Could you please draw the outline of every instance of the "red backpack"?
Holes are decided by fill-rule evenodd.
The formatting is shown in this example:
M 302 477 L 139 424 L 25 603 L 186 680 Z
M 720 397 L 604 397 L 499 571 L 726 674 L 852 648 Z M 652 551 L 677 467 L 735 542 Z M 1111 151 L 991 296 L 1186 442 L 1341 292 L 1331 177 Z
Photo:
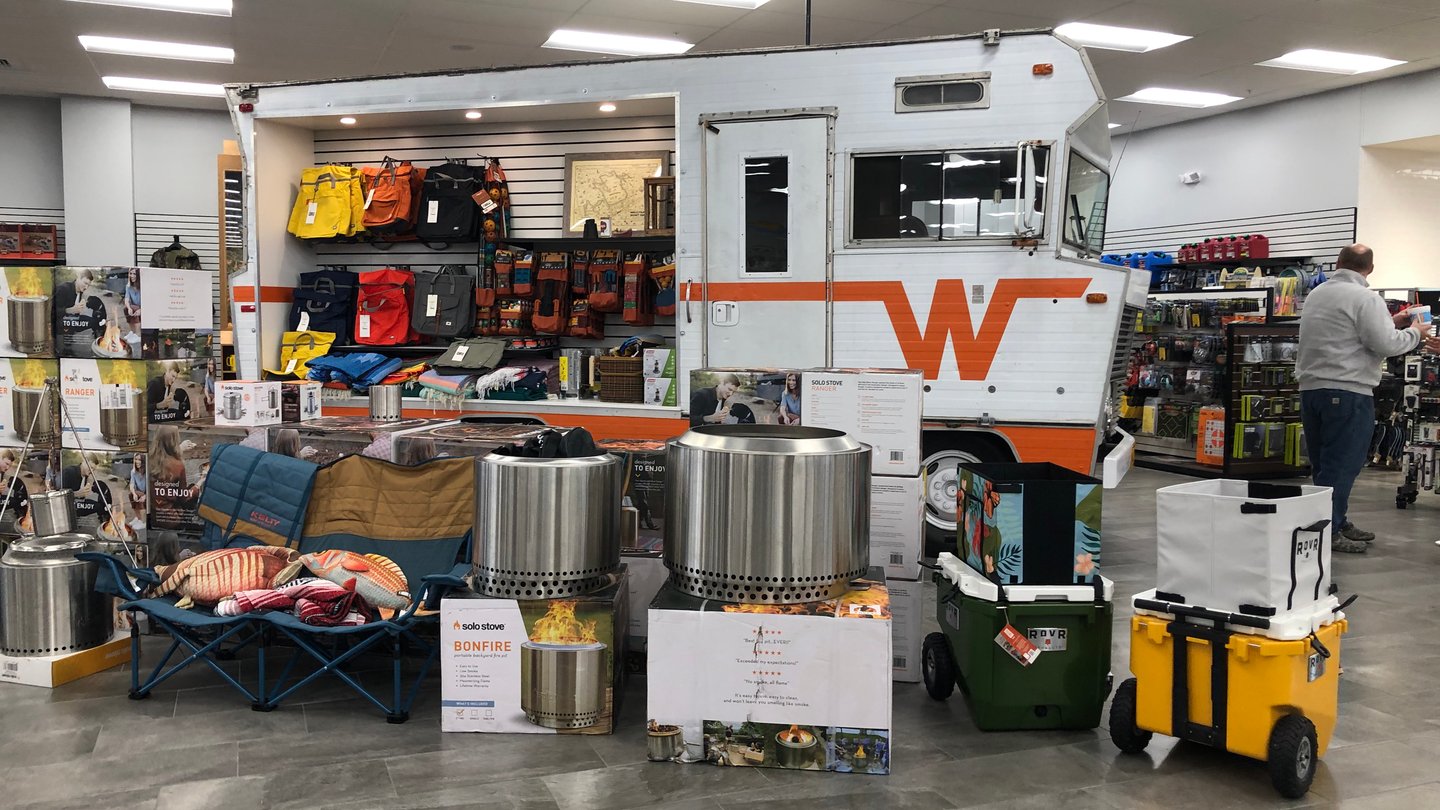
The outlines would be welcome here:
M 355 342 L 366 345 L 398 345 L 412 342 L 419 337 L 410 330 L 410 315 L 414 284 L 413 274 L 407 270 L 391 268 L 358 273 L 359 288 L 356 310 Z
M 568 261 L 570 257 L 565 253 L 543 253 L 540 258 L 536 274 L 537 298 L 532 323 L 537 332 L 548 334 L 565 334 L 569 326 L 569 301 L 570 285 Z
M 651 280 L 649 268 L 649 257 L 645 254 L 633 254 L 625 261 L 623 273 L 623 319 L 626 324 L 648 326 L 654 324 L 654 285 Z

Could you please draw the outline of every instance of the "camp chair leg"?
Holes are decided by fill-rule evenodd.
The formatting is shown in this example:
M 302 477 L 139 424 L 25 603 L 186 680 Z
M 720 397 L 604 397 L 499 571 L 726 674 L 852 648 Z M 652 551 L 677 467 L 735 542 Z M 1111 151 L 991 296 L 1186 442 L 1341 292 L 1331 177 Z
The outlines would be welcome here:
M 149 697 L 149 691 L 140 691 L 140 678 L 139 671 L 142 659 L 141 640 L 135 611 L 130 611 L 131 621 L 130 633 L 131 647 L 131 688 L 128 697 L 133 700 L 141 700 Z
M 411 708 L 418 697 L 421 688 L 429 671 L 438 657 L 439 650 L 438 646 L 432 645 L 407 628 L 403 635 L 411 640 L 414 645 L 418 645 L 425 653 L 422 663 L 403 705 L 403 713 L 407 719 Z
M 136 690 L 148 693 L 168 678 L 198 661 L 204 664 L 253 703 L 260 699 L 210 656 L 233 636 L 247 629 L 247 624 L 234 624 L 207 643 L 191 638 L 182 628 L 152 615 L 152 619 L 175 639 L 170 648 L 144 685 Z M 192 652 L 188 657 L 162 672 L 165 665 L 182 644 Z
M 257 685 L 257 699 L 251 703 L 251 711 L 270 712 L 274 707 L 266 703 L 266 661 L 268 645 L 270 638 L 270 628 L 262 628 L 259 632 L 257 651 L 258 678 Z
M 282 626 L 279 630 L 301 649 L 319 662 L 321 666 L 292 685 L 267 698 L 267 704 L 274 706 L 299 689 L 328 673 L 340 679 L 352 688 L 355 692 L 388 715 L 392 713 L 391 708 L 375 697 L 351 675 L 339 668 L 344 664 L 383 639 L 385 634 L 377 633 L 364 639 L 337 656 L 327 656 L 325 651 L 302 636 Z
M 404 723 L 409 719 L 408 706 L 402 708 L 403 664 L 403 646 L 404 638 L 402 634 L 397 634 L 392 637 L 392 707 L 395 709 L 387 714 L 387 723 L 396 724 Z

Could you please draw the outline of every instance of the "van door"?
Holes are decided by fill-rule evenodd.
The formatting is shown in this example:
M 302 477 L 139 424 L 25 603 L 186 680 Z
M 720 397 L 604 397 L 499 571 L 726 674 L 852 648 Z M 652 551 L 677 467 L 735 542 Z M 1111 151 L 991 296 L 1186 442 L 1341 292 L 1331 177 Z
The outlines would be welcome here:
M 826 365 L 829 360 L 830 184 L 832 113 L 825 112 L 788 117 L 703 118 L 705 161 L 705 364 L 709 366 L 806 368 Z

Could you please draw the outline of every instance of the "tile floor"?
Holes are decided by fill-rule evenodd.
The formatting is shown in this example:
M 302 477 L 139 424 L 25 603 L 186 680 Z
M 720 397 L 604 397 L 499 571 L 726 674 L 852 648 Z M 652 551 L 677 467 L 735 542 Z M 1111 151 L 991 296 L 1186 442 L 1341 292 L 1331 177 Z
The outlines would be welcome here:
M 1406 512 L 1393 509 L 1394 474 L 1367 473 L 1357 490 L 1352 520 L 1380 535 L 1370 554 L 1336 556 L 1337 579 L 1345 593 L 1359 592 L 1344 645 L 1340 725 L 1307 800 L 1284 803 L 1273 793 L 1263 766 L 1197 745 L 1157 738 L 1144 756 L 1121 756 L 1102 731 L 984 734 L 975 730 L 959 697 L 938 705 L 917 685 L 895 685 L 894 774 L 885 778 L 645 763 L 644 757 L 644 681 L 632 680 L 621 715 L 624 730 L 611 737 L 443 735 L 438 730 L 438 693 L 427 692 L 408 725 L 392 726 L 332 685 L 317 688 L 306 700 L 269 714 L 253 713 L 200 669 L 177 677 L 173 687 L 139 703 L 125 698 L 129 674 L 119 668 L 52 691 L 0 685 L 0 807 L 171 810 L 178 808 L 500 808 L 586 810 L 646 807 L 691 810 L 850 808 L 1166 808 L 1286 807 L 1399 808 L 1440 807 L 1440 550 L 1440 496 L 1425 494 Z M 1117 602 L 1151 586 L 1155 567 L 1153 490 L 1182 478 L 1139 469 L 1105 501 L 1105 572 L 1117 582 Z M 1128 634 L 1117 631 L 1113 660 L 1118 679 L 1126 670 Z M 1129 614 L 1119 609 L 1117 630 Z

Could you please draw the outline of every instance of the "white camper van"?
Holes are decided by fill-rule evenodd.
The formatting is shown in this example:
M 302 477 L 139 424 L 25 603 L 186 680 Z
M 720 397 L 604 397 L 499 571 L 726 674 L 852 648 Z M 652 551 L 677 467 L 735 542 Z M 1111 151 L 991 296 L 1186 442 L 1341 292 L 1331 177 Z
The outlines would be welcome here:
M 959 460 L 1051 461 L 1088 473 L 1095 467 L 1117 374 L 1123 372 L 1126 307 L 1144 305 L 1145 284 L 1125 269 L 1100 264 L 1111 160 L 1104 98 L 1083 51 L 1046 31 L 992 33 L 891 43 L 794 48 L 342 80 L 235 86 L 228 93 L 244 159 L 245 271 L 231 281 L 240 372 L 248 377 L 275 363 L 298 273 L 328 265 L 360 270 L 401 265 L 417 270 L 475 262 L 474 242 L 436 251 L 415 243 L 389 246 L 303 242 L 286 232 L 302 169 L 324 163 L 377 164 L 387 155 L 425 165 L 462 157 L 499 157 L 508 171 L 514 211 L 511 237 L 528 245 L 575 244 L 566 170 L 579 158 L 659 155 L 675 182 L 673 250 L 677 260 L 677 311 L 650 327 L 628 327 L 612 315 L 603 341 L 562 338 L 561 346 L 610 346 L 635 333 L 660 333 L 676 350 L 678 406 L 555 399 L 531 403 L 471 402 L 467 411 L 526 413 L 551 423 L 588 426 L 599 438 L 666 438 L 683 432 L 689 370 L 705 367 L 898 367 L 924 370 L 931 526 L 954 533 L 954 465 Z

